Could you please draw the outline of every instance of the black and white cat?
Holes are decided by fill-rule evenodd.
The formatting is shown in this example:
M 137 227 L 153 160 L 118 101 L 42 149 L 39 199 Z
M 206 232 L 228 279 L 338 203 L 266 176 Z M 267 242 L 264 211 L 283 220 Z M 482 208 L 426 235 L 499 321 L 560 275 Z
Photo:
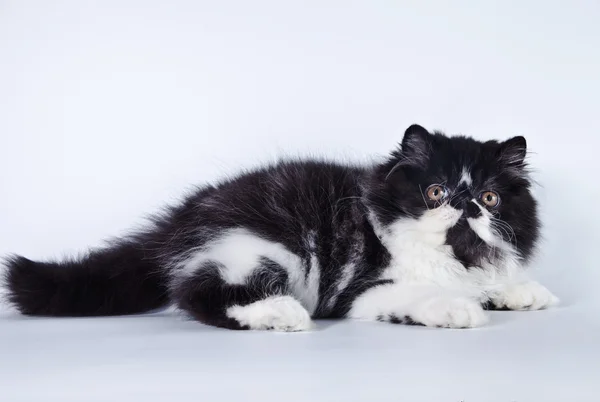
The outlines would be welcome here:
M 484 309 L 537 310 L 559 302 L 544 286 L 525 278 L 523 269 L 533 255 L 540 226 L 527 172 L 525 138 L 515 137 L 504 142 L 480 142 L 463 136 L 451 137 L 414 125 L 408 128 L 401 144 L 383 163 L 370 166 L 355 166 L 311 160 L 281 162 L 202 189 L 154 220 L 148 228 L 77 259 L 59 262 L 34 262 L 19 256 L 8 257 L 6 278 L 9 300 L 23 314 L 49 316 L 93 316 L 141 313 L 172 303 L 203 323 L 234 329 L 265 329 L 296 331 L 311 329 L 311 318 L 349 318 L 441 327 L 464 328 L 480 326 L 488 320 Z

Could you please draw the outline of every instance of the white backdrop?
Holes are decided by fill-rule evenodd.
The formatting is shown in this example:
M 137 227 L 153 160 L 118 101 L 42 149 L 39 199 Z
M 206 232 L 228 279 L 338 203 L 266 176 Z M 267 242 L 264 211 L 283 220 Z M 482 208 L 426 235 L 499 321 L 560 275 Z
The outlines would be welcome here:
M 600 327 L 597 291 L 600 278 L 597 255 L 600 220 L 595 204 L 600 197 L 597 166 L 600 126 L 600 3 L 596 1 L 185 1 L 0 1 L 0 255 L 13 251 L 37 259 L 79 252 L 129 228 L 191 187 L 284 155 L 319 155 L 348 160 L 366 160 L 389 152 L 410 123 L 486 139 L 524 135 L 528 138 L 545 224 L 544 246 L 534 268 L 538 277 L 564 300 L 561 309 L 539 313 L 494 315 L 488 350 L 469 347 L 472 335 L 407 328 L 337 324 L 315 334 L 295 338 L 223 333 L 171 316 L 89 320 L 26 320 L 8 313 L 0 324 L 0 353 L 0 373 L 0 389 L 9 389 L 10 400 L 36 400 L 36 392 L 62 401 L 94 399 L 77 385 L 67 385 L 62 379 L 80 372 L 79 381 L 94 387 L 93 379 L 120 384 L 120 392 L 131 400 L 176 393 L 179 399 L 218 394 L 217 384 L 227 375 L 263 396 L 312 397 L 329 391 L 347 401 L 356 398 L 401 400 L 401 392 L 413 392 L 411 400 L 458 400 L 469 397 L 479 400 L 534 400 L 545 387 L 572 384 L 563 396 L 558 387 L 541 399 L 592 397 L 594 384 L 587 381 L 600 360 L 594 339 Z M 349 392 L 335 365 L 316 378 L 301 370 L 297 381 L 313 385 L 306 394 L 288 393 L 297 386 L 288 378 L 272 379 L 283 355 L 266 357 L 242 347 L 250 343 L 256 352 L 281 342 L 286 361 L 306 356 L 321 368 L 339 360 L 361 372 L 354 358 L 373 363 L 371 385 Z M 266 376 L 251 380 L 240 371 L 237 377 L 218 365 L 222 357 L 209 345 L 211 362 L 188 355 L 207 339 L 228 340 L 222 354 L 237 350 L 237 362 L 263 361 Z M 523 381 L 538 361 L 544 374 L 518 388 L 500 387 L 495 395 L 488 392 L 499 381 Z M 101 353 L 113 364 L 106 370 L 86 353 L 109 340 L 114 342 Z M 383 360 L 368 360 L 369 338 L 378 341 Z M 138 381 L 123 382 L 119 370 L 130 373 L 129 366 L 143 371 Z M 153 368 L 168 360 L 180 370 L 168 377 Z M 216 379 L 203 392 L 194 387 L 197 375 Z M 402 348 L 432 337 L 436 342 L 411 353 Z M 49 388 L 24 386 L 32 370 Z M 441 371 L 438 358 L 445 362 L 467 360 L 470 364 Z M 533 348 L 525 365 L 521 347 L 526 338 Z M 464 356 L 443 354 L 464 344 Z M 126 362 L 107 357 L 124 355 L 141 356 Z M 113 335 L 132 326 L 126 341 Z M 423 378 L 408 369 L 422 363 Z M 35 343 L 54 334 L 52 346 Z M 380 346 L 383 340 L 394 340 L 394 350 Z M 504 344 L 488 361 L 487 351 Z M 338 357 L 322 357 L 341 346 Z M 188 337 L 173 345 L 183 328 Z M 165 338 L 148 340 L 158 330 Z M 269 377 L 281 387 L 268 388 Z M 143 370 L 135 365 L 148 358 Z

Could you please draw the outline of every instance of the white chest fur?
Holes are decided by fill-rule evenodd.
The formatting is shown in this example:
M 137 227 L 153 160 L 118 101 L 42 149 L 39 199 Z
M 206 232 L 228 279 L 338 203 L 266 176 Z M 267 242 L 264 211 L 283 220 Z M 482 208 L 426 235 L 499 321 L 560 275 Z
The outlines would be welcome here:
M 417 219 L 407 218 L 399 220 L 385 227 L 379 224 L 373 216 L 370 217 L 377 235 L 391 255 L 390 263 L 383 273 L 382 279 L 391 279 L 404 283 L 425 283 L 448 287 L 463 286 L 468 283 L 480 282 L 481 273 L 474 274 L 458 261 L 453 254 L 452 247 L 446 244 L 446 231 L 455 224 L 461 216 L 462 212 L 450 207 L 443 206 L 426 212 L 423 216 Z

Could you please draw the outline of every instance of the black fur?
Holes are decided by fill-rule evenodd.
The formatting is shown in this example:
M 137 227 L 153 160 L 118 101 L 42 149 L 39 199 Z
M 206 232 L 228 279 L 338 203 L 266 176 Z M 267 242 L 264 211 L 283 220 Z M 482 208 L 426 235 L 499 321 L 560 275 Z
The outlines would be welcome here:
M 177 279 L 177 265 L 231 228 L 244 228 L 263 239 L 281 244 L 303 261 L 304 276 L 310 276 L 311 260 L 315 255 L 320 266 L 319 303 L 313 315 L 317 317 L 344 317 L 356 297 L 371 287 L 391 282 L 378 277 L 390 261 L 390 255 L 375 233 L 368 218 L 372 212 L 382 224 L 387 225 L 402 217 L 418 217 L 436 204 L 424 198 L 423 191 L 432 183 L 442 183 L 459 194 L 450 201 L 465 210 L 465 216 L 475 216 L 480 212 L 467 205 L 467 201 L 479 196 L 478 192 L 492 189 L 501 195 L 501 204 L 491 211 L 513 228 L 515 234 L 510 238 L 524 261 L 532 255 L 539 228 L 535 202 L 530 194 L 525 162 L 525 141 L 521 136 L 503 143 L 492 141 L 482 143 L 466 137 L 447 137 L 439 133 L 430 134 L 420 126 L 411 126 L 406 132 L 402 143 L 383 163 L 372 166 L 352 166 L 320 161 L 287 161 L 243 174 L 233 179 L 200 189 L 153 220 L 147 229 L 93 251 L 83 258 L 60 262 L 34 262 L 22 257 L 9 257 L 6 278 L 9 290 L 9 299 L 23 314 L 61 316 L 107 315 L 141 313 L 173 302 L 199 320 L 212 325 L 236 329 L 246 329 L 225 315 L 226 308 L 235 304 L 244 305 L 268 296 L 289 294 L 287 271 L 271 260 L 264 257 L 243 285 L 231 285 L 222 281 L 219 262 L 204 262 L 195 273 L 184 280 Z M 460 221 L 448 234 L 447 242 L 466 267 L 476 266 L 493 253 L 464 222 Z M 356 266 L 354 277 L 340 293 L 334 291 L 340 280 L 340 269 L 351 260 Z M 460 187 L 461 168 L 469 165 L 476 191 L 472 193 Z M 415 324 L 409 317 L 386 317 L 393 322 L 399 321 Z
M 388 322 L 394 324 L 399 324 L 410 325 L 420 326 L 424 325 L 420 323 L 416 321 L 415 321 L 409 316 L 398 317 L 398 316 L 391 314 L 393 315 L 385 316 L 379 316 L 377 317 L 378 321 L 384 322 Z
M 80 259 L 53 263 L 34 262 L 22 257 L 9 257 L 6 262 L 9 267 L 6 278 L 9 291 L 9 301 L 16 306 L 23 314 L 55 316 L 98 316 L 127 314 L 145 312 L 165 305 L 168 301 L 166 274 L 157 264 L 156 260 L 146 256 L 142 245 L 128 242 L 123 242 L 107 249 L 92 252 Z

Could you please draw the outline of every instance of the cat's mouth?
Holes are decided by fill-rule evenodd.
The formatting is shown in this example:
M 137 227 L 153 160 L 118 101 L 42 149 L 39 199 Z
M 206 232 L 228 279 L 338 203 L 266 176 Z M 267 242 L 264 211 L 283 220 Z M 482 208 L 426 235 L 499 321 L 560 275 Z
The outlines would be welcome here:
M 479 205 L 475 199 L 470 199 L 454 205 L 454 207 L 448 207 L 457 211 L 458 219 L 448 228 L 447 235 L 447 244 L 452 245 L 458 257 L 466 262 L 470 264 L 476 264 L 482 255 L 489 253 L 489 248 L 502 248 L 511 247 L 502 240 L 493 229 L 491 213 Z
M 423 231 L 432 232 L 445 232 L 457 224 L 463 215 L 463 211 L 455 208 L 447 204 L 445 204 L 434 209 L 427 210 L 420 219 Z
M 461 214 L 459 221 L 460 223 L 456 229 L 460 229 L 474 232 L 478 238 L 482 240 L 489 245 L 493 245 L 494 241 L 494 237 L 492 231 L 490 230 L 491 214 L 479 205 L 475 199 L 471 198 L 472 199 L 464 199 L 456 206 L 460 208 Z

